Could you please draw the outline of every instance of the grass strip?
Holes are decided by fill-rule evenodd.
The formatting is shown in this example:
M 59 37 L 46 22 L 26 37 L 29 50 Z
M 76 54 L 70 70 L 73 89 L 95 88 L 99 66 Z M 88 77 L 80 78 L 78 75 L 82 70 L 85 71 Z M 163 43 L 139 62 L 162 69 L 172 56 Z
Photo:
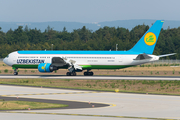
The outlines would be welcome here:
M 172 95 L 180 95 L 180 81 L 157 80 L 82 80 L 62 79 L 0 79 L 0 84 L 20 85 L 33 86 L 51 87 L 54 88 L 66 88 L 73 89 L 88 90 L 105 91 L 114 92 L 116 88 L 117 90 L 118 88 L 119 92 L 134 93 L 144 93 L 153 94 Z
M 40 109 L 51 108 L 55 108 L 66 107 L 69 105 L 59 104 L 47 103 L 37 102 L 21 101 L 0 101 L 0 110 L 22 110 L 26 109 L 26 110 L 30 108 L 31 109 Z

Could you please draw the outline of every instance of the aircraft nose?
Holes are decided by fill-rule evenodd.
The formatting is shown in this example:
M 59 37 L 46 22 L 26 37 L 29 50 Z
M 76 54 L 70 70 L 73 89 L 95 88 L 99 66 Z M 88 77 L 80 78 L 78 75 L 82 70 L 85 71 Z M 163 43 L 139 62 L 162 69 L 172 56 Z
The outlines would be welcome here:
M 3 61 L 5 64 L 8 64 L 8 59 L 6 58 L 4 58 Z

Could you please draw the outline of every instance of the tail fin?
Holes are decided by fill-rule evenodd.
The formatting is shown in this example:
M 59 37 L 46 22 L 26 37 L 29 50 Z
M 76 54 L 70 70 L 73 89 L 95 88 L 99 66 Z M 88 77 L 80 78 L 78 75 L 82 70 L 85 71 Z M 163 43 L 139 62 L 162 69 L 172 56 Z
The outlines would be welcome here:
M 130 51 L 144 53 L 148 54 L 152 54 L 154 50 L 156 43 L 158 39 L 159 34 L 161 30 L 162 26 L 164 22 L 165 21 L 157 20 L 152 26 L 143 36 L 135 45 L 131 50 L 130 48 Z

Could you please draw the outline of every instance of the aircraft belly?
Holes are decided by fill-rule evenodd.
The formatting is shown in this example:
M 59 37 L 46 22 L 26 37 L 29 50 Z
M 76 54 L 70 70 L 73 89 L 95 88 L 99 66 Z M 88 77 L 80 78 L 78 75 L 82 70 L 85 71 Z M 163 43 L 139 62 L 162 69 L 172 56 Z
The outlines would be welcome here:
M 26 68 L 29 69 L 27 68 L 33 69 L 31 68 L 37 69 L 38 68 L 38 64 L 16 64 L 12 65 L 12 67 L 17 68 Z
M 131 67 L 131 65 L 79 65 L 82 66 L 83 69 L 120 69 L 128 67 Z

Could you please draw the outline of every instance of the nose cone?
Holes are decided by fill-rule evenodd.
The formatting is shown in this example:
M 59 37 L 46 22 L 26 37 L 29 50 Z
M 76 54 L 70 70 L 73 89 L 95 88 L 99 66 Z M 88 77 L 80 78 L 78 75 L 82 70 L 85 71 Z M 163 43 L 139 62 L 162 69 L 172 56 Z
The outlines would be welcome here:
M 8 65 L 11 66 L 8 61 L 8 58 L 7 57 L 3 59 L 3 62 Z
M 4 58 L 3 61 L 6 65 L 7 58 Z

